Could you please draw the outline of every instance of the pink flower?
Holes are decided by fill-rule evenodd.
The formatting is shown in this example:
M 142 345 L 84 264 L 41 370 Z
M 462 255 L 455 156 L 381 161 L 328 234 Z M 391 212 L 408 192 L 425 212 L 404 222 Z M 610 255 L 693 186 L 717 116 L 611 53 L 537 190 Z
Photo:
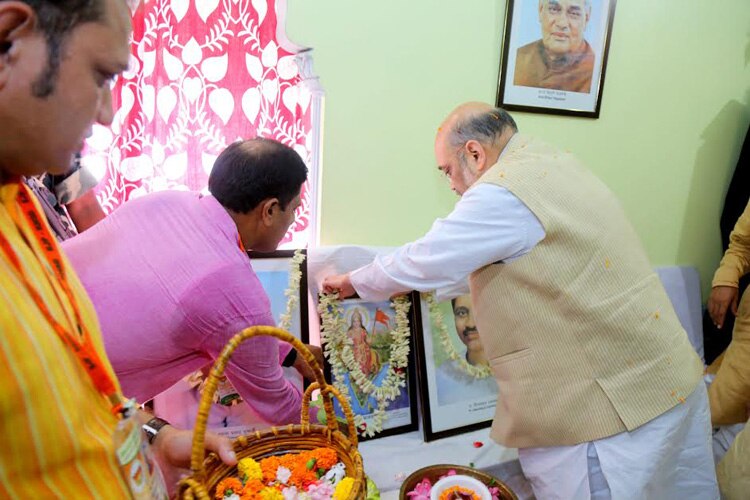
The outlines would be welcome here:
M 429 479 L 425 478 L 416 485 L 414 489 L 406 494 L 412 500 L 430 500 L 430 493 L 432 485 Z
M 490 487 L 488 488 L 492 497 L 492 500 L 500 500 L 500 491 L 499 487 L 495 486 L 496 487 Z
M 311 499 L 312 500 L 328 500 L 333 497 L 334 490 L 334 486 L 327 482 L 322 482 L 318 484 L 313 484 L 309 486 L 307 492 Z
M 282 494 L 284 498 L 284 500 L 295 500 L 299 497 L 298 496 L 297 488 L 293 486 L 282 489 Z
M 449 469 L 446 474 L 440 477 L 439 479 L 443 479 L 444 477 L 456 475 L 456 470 L 452 469 Z

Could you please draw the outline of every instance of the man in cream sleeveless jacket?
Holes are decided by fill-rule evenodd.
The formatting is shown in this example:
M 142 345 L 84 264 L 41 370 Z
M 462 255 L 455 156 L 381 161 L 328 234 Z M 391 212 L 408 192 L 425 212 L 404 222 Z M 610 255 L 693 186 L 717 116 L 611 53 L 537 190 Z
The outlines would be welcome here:
M 452 189 L 462 197 L 448 217 L 438 220 L 424 237 L 349 274 L 325 278 L 324 289 L 375 301 L 412 289 L 426 291 L 454 285 L 468 276 L 479 333 L 499 388 L 499 398 L 491 436 L 505 446 L 518 447 L 521 464 L 539 499 L 637 498 L 642 499 L 718 498 L 710 441 L 710 419 L 701 365 L 633 229 L 612 192 L 570 154 L 518 133 L 513 119 L 503 110 L 479 103 L 467 103 L 453 111 L 439 128 L 434 149 L 439 169 L 448 176 Z

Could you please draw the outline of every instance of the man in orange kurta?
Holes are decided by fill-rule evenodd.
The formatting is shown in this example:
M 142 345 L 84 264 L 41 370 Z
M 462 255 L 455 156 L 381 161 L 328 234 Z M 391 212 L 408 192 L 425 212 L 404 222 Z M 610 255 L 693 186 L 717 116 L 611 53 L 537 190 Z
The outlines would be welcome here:
M 0 484 L 0 498 L 83 498 L 130 499 L 141 485 L 136 482 L 138 467 L 126 476 L 119 463 L 133 447 L 116 447 L 113 437 L 118 424 L 117 410 L 122 394 L 105 351 L 94 307 L 44 219 L 43 211 L 20 177 L 65 172 L 94 122 L 108 126 L 114 120 L 109 83 L 129 65 L 130 10 L 124 0 L 45 0 L 16 2 L 0 1 L 0 238 Z M 172 470 L 190 465 L 192 433 L 161 424 L 158 428 L 149 427 L 151 448 Z M 230 440 L 213 435 L 207 447 L 219 453 L 229 465 L 237 462 Z M 138 421 L 149 422 L 150 415 L 140 412 Z
M 718 328 L 723 327 L 727 311 L 731 310 L 736 317 L 729 347 L 709 368 L 709 373 L 716 373 L 715 378 L 709 388 L 709 398 L 712 423 L 717 426 L 748 422 L 750 410 L 750 294 L 744 292 L 740 301 L 738 288 L 739 280 L 750 271 L 750 204 L 748 204 L 731 233 L 729 245 L 712 280 L 712 289 L 707 305 L 710 316 Z M 750 480 L 750 434 L 747 426 L 737 436 L 729 449 L 718 465 L 717 474 L 722 497 L 730 500 L 746 498 Z
M 585 93 L 590 93 L 595 56 L 591 46 L 583 37 L 591 12 L 589 0 L 539 0 L 539 18 L 542 30 L 542 38 L 519 48 L 517 52 L 513 84 L 517 86 L 535 87 Z

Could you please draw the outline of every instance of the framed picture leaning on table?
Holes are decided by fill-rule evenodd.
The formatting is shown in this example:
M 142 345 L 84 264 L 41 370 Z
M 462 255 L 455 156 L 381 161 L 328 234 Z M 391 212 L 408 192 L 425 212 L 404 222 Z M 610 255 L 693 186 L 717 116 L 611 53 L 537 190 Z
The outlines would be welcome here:
M 341 301 L 335 300 L 325 306 L 325 298 L 321 298 L 321 338 L 333 385 L 348 398 L 354 415 L 360 439 L 377 438 L 417 430 L 418 426 L 417 397 L 415 375 L 414 339 L 418 334 L 416 312 L 419 303 L 417 293 L 412 293 L 392 301 L 370 302 L 354 298 Z M 340 407 L 335 405 L 337 416 L 344 417 Z
M 303 261 L 299 266 L 299 283 L 293 283 L 291 274 L 295 252 L 300 252 L 305 256 L 306 250 L 277 250 L 270 253 L 264 253 L 253 251 L 248 252 L 253 269 L 270 300 L 272 313 L 277 325 L 286 326 L 281 324 L 282 315 L 286 312 L 289 305 L 289 299 L 287 292 L 294 293 L 296 298 L 291 308 L 291 319 L 288 330 L 291 333 L 305 344 L 309 343 L 309 338 L 306 261 Z
M 474 320 L 470 295 L 465 295 L 439 303 L 429 294 L 421 294 L 421 333 L 416 340 L 420 392 L 422 404 L 422 416 L 425 442 L 490 426 L 494 415 L 498 394 L 498 388 L 489 368 Z
M 294 283 L 291 274 L 295 250 L 277 250 L 270 253 L 264 253 L 252 251 L 248 252 L 253 269 L 270 300 L 272 313 L 277 326 L 284 328 L 287 325 L 282 325 L 282 316 L 287 310 L 289 306 L 289 299 L 287 292 L 295 294 L 294 303 L 290 309 L 291 317 L 287 330 L 304 344 L 309 344 L 309 335 L 306 262 L 302 262 L 299 266 L 300 273 L 299 283 Z M 286 378 L 303 391 L 307 384 L 299 373 L 293 368 L 284 368 Z M 306 250 L 298 250 L 304 255 Z
M 496 105 L 509 110 L 598 118 L 600 109 L 616 0 L 508 0 L 505 22 L 505 29 Z

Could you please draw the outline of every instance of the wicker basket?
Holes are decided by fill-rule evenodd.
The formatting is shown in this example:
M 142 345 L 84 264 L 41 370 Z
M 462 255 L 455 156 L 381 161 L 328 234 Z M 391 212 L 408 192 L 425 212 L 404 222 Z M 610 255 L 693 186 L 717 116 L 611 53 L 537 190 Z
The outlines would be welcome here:
M 236 467 L 227 466 L 212 452 L 204 460 L 204 444 L 208 415 L 218 382 L 233 351 L 245 340 L 260 335 L 268 335 L 291 344 L 315 372 L 316 380 L 305 391 L 302 402 L 301 424 L 276 427 L 238 438 L 232 443 L 238 460 L 248 457 L 258 460 L 272 455 L 305 451 L 320 447 L 329 447 L 335 450 L 345 466 L 347 476 L 353 478 L 354 482 L 349 500 L 365 498 L 366 484 L 361 455 L 357 448 L 357 435 L 351 410 L 348 401 L 333 387 L 325 382 L 322 371 L 314 357 L 302 343 L 290 334 L 278 328 L 263 326 L 256 326 L 244 330 L 234 336 L 225 347 L 213 366 L 202 394 L 193 437 L 191 464 L 192 475 L 179 482 L 178 498 L 186 500 L 211 500 L 218 482 L 231 475 L 236 475 Z M 309 405 L 312 391 L 321 388 L 327 421 L 325 425 L 309 424 Z M 349 436 L 339 431 L 331 399 L 332 395 L 337 397 L 347 419 Z
M 400 489 L 399 500 L 409 500 L 406 494 L 414 489 L 419 482 L 426 478 L 433 484 L 442 476 L 446 475 L 450 470 L 454 470 L 458 474 L 466 475 L 477 479 L 489 487 L 495 487 L 499 488 L 501 500 L 518 500 L 518 498 L 508 486 L 498 479 L 490 475 L 472 468 L 457 465 L 443 464 L 439 464 L 422 468 L 414 472 L 405 479 Z

